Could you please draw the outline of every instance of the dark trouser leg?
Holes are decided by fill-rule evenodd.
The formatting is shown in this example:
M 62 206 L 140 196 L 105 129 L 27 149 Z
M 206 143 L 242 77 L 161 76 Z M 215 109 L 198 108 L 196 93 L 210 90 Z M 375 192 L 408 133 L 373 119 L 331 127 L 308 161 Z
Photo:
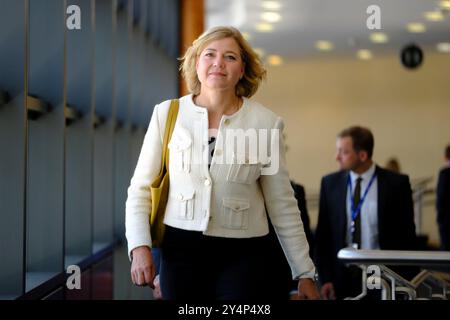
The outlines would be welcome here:
M 218 244 L 222 251 L 220 255 L 216 257 L 217 276 L 216 285 L 216 298 L 219 300 L 253 300 L 272 301 L 276 297 L 280 300 L 279 291 L 272 281 L 278 278 L 273 274 L 273 270 L 271 262 L 272 256 L 267 252 L 266 237 L 258 237 L 247 239 L 235 239 L 223 241 L 223 245 Z
M 210 276 L 209 267 L 205 261 L 207 260 L 200 244 L 199 240 L 202 235 L 196 232 L 188 231 L 167 227 L 163 247 L 161 251 L 161 261 L 160 282 L 163 299 L 168 300 L 202 301 L 214 299 L 212 288 L 212 280 Z

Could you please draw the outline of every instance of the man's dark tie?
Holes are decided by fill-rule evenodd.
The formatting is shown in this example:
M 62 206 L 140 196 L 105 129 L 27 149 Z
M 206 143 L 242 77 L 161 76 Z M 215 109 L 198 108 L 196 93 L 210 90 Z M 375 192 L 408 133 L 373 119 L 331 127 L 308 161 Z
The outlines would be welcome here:
M 358 211 L 356 219 L 354 221 L 354 231 L 352 235 L 353 243 L 358 245 L 358 249 L 362 248 L 361 247 L 361 213 L 359 212 Z M 363 178 L 359 177 L 356 179 L 356 183 L 353 196 L 353 207 L 355 210 L 360 201 L 361 193 L 361 183 L 362 179 Z

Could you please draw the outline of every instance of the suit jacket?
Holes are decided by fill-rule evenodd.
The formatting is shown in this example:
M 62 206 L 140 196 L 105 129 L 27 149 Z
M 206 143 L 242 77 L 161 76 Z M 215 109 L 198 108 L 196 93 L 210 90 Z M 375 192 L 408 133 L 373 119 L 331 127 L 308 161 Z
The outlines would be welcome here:
M 272 270 L 272 274 L 271 293 L 276 300 L 286 300 L 290 291 L 297 289 L 298 281 L 292 281 L 291 271 L 279 241 L 272 225 L 270 222 L 269 227 L 269 231 L 267 248 L 267 252 L 271 252 L 271 258 L 267 261 Z M 313 254 L 314 242 L 313 235 L 310 228 L 310 221 L 308 213 L 304 187 L 302 185 L 298 184 L 291 180 L 291 184 L 297 201 L 300 212 L 304 230 L 310 249 L 310 258 Z
M 310 227 L 310 220 L 307 208 L 305 190 L 303 186 L 291 180 L 291 184 L 294 191 L 294 194 L 297 201 L 299 210 L 300 210 L 301 218 L 303 224 L 303 228 L 310 248 L 310 256 L 312 257 L 314 253 L 314 241 L 313 234 Z
M 321 282 L 333 282 L 337 296 L 345 296 L 346 272 L 344 265 L 336 258 L 339 250 L 347 246 L 346 241 L 347 216 L 346 209 L 348 171 L 340 171 L 323 177 L 321 184 L 320 196 L 319 217 L 316 232 L 316 264 Z M 394 173 L 376 166 L 378 189 L 378 223 L 379 245 L 381 250 L 414 250 L 416 246 L 416 240 L 412 194 L 408 176 Z
M 168 199 L 164 219 L 166 225 L 185 230 L 202 231 L 204 235 L 231 238 L 247 238 L 267 235 L 269 231 L 266 211 L 276 231 L 291 268 L 292 277 L 314 277 L 315 268 L 308 254 L 309 248 L 303 228 L 301 227 L 300 214 L 290 183 L 284 155 L 282 132 L 284 125 L 282 118 L 255 101 L 245 98 L 242 107 L 234 114 L 222 117 L 218 130 L 214 153 L 209 170 L 208 125 L 208 114 L 207 109 L 194 104 L 192 94 L 179 98 L 180 107 L 172 136 L 168 145 L 169 151 L 169 175 L 170 183 Z M 126 205 L 126 234 L 129 252 L 141 245 L 151 246 L 151 236 L 149 231 L 148 216 L 151 205 L 150 185 L 161 169 L 162 142 L 170 101 L 166 101 L 155 106 L 134 173 L 130 183 Z
M 442 250 L 450 250 L 450 166 L 441 170 L 439 175 L 437 189 L 437 220 L 439 228 L 441 243 Z

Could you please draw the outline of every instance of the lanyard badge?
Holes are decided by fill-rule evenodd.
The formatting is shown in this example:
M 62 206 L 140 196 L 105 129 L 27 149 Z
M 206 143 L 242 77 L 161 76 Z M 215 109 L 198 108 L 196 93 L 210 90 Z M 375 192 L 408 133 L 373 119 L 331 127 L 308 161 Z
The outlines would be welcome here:
M 365 191 L 364 192 L 362 197 L 356 206 L 353 205 L 354 201 L 354 196 L 352 190 L 352 183 L 350 174 L 349 174 L 347 183 L 349 190 L 350 194 L 350 198 L 351 204 L 350 203 L 351 213 L 351 233 L 354 234 L 355 230 L 355 221 L 359 214 L 362 206 L 371 187 L 376 177 L 376 172 L 374 172 Z M 356 249 L 358 249 L 358 244 L 353 242 L 352 246 Z

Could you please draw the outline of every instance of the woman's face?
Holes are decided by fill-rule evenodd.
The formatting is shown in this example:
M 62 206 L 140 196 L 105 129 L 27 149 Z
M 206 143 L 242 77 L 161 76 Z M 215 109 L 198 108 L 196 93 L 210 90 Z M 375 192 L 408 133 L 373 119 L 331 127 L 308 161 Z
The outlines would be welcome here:
M 210 42 L 202 51 L 198 57 L 196 63 L 196 69 L 198 78 L 201 84 L 202 89 L 223 90 L 223 91 L 230 90 L 234 91 L 236 85 L 244 73 L 244 65 L 240 53 L 240 49 L 236 41 L 232 38 L 225 38 Z

